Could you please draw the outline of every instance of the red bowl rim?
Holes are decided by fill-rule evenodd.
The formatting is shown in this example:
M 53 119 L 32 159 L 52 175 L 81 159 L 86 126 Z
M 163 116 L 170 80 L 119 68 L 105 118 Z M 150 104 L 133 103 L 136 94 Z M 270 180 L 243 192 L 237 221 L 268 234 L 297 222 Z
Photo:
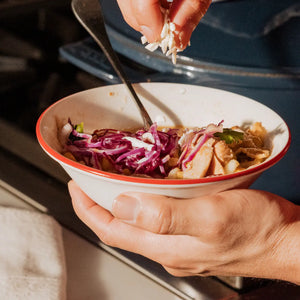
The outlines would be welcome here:
M 71 167 L 106 179 L 115 180 L 133 183 L 137 184 L 160 185 L 192 185 L 222 181 L 260 172 L 269 168 L 275 164 L 284 157 L 290 146 L 291 142 L 291 133 L 290 129 L 284 120 L 283 121 L 287 128 L 289 137 L 287 142 L 283 149 L 275 156 L 273 158 L 253 167 L 251 167 L 245 170 L 234 173 L 225 175 L 220 175 L 208 177 L 197 179 L 159 179 L 155 178 L 131 176 L 113 173 L 100 170 L 81 164 L 66 157 L 49 146 L 43 137 L 40 129 L 42 120 L 45 115 L 51 108 L 51 107 L 64 100 L 65 98 L 54 103 L 50 106 L 42 113 L 38 119 L 36 126 L 36 132 L 37 138 L 39 143 L 46 153 L 51 156 L 56 160 L 65 164 Z

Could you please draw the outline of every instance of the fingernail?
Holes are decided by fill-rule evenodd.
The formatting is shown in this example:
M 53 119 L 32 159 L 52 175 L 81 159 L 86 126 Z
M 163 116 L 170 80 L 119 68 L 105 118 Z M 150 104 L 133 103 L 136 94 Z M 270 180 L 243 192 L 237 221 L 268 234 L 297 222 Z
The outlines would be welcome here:
M 153 32 L 149 27 L 143 25 L 143 26 L 140 27 L 140 29 L 143 35 L 146 36 L 146 37 L 149 42 L 153 42 L 155 39 Z
M 116 198 L 115 199 L 113 203 L 112 212 L 115 217 L 126 221 L 135 221 L 136 217 L 139 207 L 139 203 L 137 199 L 128 195 L 121 195 Z

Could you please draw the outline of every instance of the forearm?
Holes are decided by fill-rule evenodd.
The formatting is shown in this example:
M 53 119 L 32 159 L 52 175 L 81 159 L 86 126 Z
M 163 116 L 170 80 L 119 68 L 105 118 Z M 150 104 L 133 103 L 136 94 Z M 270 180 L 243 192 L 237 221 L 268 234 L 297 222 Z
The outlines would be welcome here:
M 287 228 L 286 233 L 284 237 L 280 243 L 278 254 L 278 265 L 280 269 L 278 274 L 281 274 L 281 279 L 296 283 L 296 284 L 300 285 L 300 206 L 295 206 L 295 219 Z
M 289 202 L 283 206 L 282 213 L 286 219 L 286 223 L 281 230 L 277 232 L 274 242 L 271 247 L 267 247 L 265 253 L 260 259 L 256 270 L 258 277 L 288 281 L 300 285 L 300 207 Z
M 265 278 L 293 282 L 300 285 L 300 207 L 276 195 L 261 191 L 256 194 L 251 195 L 254 191 L 241 191 L 245 195 L 250 192 L 250 207 L 243 209 L 249 213 L 243 215 L 243 220 L 247 223 L 246 227 L 236 226 L 233 235 L 238 236 L 235 232 L 241 228 L 242 235 L 232 255 L 232 264 L 228 264 L 224 267 L 216 271 L 216 273 L 221 272 L 225 275 L 233 275 L 251 277 Z M 255 204 L 255 214 L 251 209 L 251 204 Z M 237 190 L 231 197 L 238 196 Z M 255 202 L 255 195 L 259 200 Z

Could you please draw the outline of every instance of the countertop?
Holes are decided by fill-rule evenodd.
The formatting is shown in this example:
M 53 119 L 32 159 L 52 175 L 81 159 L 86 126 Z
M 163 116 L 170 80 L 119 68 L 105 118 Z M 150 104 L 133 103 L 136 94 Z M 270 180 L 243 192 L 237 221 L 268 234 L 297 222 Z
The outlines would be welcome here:
M 62 226 L 63 232 L 63 239 L 66 262 L 67 274 L 67 300 L 90 300 L 99 299 L 103 300 L 122 299 L 138 300 L 142 299 L 173 300 L 184 299 L 169 291 L 152 280 L 127 265 L 105 251 L 88 242 Z M 4 183 L 0 181 L 0 205 L 6 206 L 44 211 L 44 208 L 27 197 Z

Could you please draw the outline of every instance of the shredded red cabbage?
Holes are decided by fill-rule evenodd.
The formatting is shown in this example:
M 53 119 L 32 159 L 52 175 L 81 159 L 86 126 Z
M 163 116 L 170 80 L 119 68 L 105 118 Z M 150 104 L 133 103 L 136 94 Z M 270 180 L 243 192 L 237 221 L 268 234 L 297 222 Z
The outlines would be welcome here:
M 107 129 L 95 130 L 92 135 L 80 133 L 79 134 L 71 123 L 73 129 L 68 138 L 64 151 L 72 153 L 76 160 L 84 162 L 87 165 L 98 169 L 103 170 L 105 165 L 110 171 L 124 174 L 139 175 L 147 175 L 153 177 L 166 177 L 168 171 L 166 165 L 169 158 L 175 153 L 178 146 L 178 138 L 177 130 L 170 129 L 169 131 L 165 132 L 157 130 L 157 125 L 153 124 L 148 131 L 143 130 L 139 130 L 135 133 L 127 131 L 121 131 L 113 129 Z M 149 132 L 153 141 L 149 141 Z M 147 132 L 147 137 L 144 136 Z
M 178 129 L 167 129 L 163 131 L 158 130 L 156 122 L 151 126 L 148 131 L 141 129 L 135 132 L 126 131 L 122 131 L 114 129 L 104 129 L 96 130 L 91 134 L 82 133 L 77 131 L 70 121 L 69 122 L 72 128 L 64 148 L 64 152 L 69 152 L 74 156 L 77 161 L 82 162 L 88 166 L 102 170 L 128 175 L 145 176 L 150 176 L 156 178 L 165 178 L 174 167 L 178 167 L 184 170 L 188 162 L 192 161 L 196 154 L 204 143 L 217 132 L 223 132 L 222 121 L 218 125 L 210 124 L 205 129 L 192 130 L 185 134 L 183 143 L 179 143 L 180 138 Z M 171 158 L 176 158 L 178 164 L 167 164 Z

